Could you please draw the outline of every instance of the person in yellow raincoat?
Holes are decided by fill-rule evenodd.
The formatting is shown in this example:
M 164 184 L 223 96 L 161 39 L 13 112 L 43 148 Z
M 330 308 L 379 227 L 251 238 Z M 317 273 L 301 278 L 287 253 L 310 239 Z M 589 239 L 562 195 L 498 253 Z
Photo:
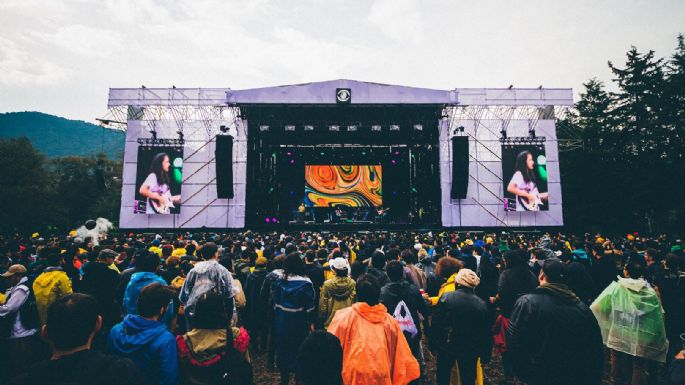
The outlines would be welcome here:
M 36 301 L 36 305 L 41 324 L 45 326 L 47 317 L 47 310 L 50 304 L 68 295 L 72 294 L 72 285 L 66 273 L 62 270 L 61 265 L 65 262 L 61 254 L 52 254 L 48 256 L 48 266 L 35 280 L 32 286 Z
M 328 328 L 328 332 L 336 336 L 340 341 L 343 351 L 343 366 L 342 373 L 343 383 L 347 385 L 363 385 L 367 384 L 384 385 L 405 385 L 420 377 L 420 370 L 418 361 L 414 358 L 404 335 L 398 323 L 387 311 L 386 307 L 379 303 L 380 288 L 374 277 L 361 276 L 356 284 L 357 298 L 359 302 L 347 308 L 338 310 Z
M 446 293 L 452 292 L 456 290 L 456 278 L 458 271 L 464 266 L 458 259 L 450 257 L 443 257 L 438 260 L 435 271 L 437 275 L 446 280 L 441 286 L 438 293 L 438 296 L 430 297 L 423 295 L 430 300 L 431 306 L 436 306 L 438 303 L 441 296 Z M 459 368 L 455 362 L 450 378 L 450 385 L 468 385 L 460 383 Z M 477 360 L 476 379 L 476 385 L 483 385 L 483 374 L 480 359 Z

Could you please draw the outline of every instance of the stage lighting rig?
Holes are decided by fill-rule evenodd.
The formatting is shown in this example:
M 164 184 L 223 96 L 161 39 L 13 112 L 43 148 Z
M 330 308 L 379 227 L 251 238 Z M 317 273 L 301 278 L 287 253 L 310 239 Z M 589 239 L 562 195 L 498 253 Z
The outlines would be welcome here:
M 269 126 L 267 125 L 260 125 L 259 128 L 260 132 L 264 132 L 269 131 Z
M 507 133 L 506 129 L 503 128 L 500 132 L 501 136 L 500 141 L 508 139 L 507 138 Z
M 305 125 L 304 127 L 304 131 L 314 131 L 314 126 L 312 125 Z
M 294 132 L 296 130 L 295 125 L 286 125 L 285 127 L 285 131 L 288 132 Z
M 400 126 L 395 124 L 391 124 L 393 125 L 390 125 L 390 131 L 400 131 Z
M 423 127 L 422 124 L 416 124 L 412 127 L 414 127 L 414 130 L 419 131 L 423 131 Z
M 329 127 L 329 131 L 333 131 L 338 132 L 340 131 L 340 126 L 338 125 L 330 125 Z
M 500 138 L 500 142 L 502 145 L 509 146 L 530 145 L 541 146 L 545 144 L 546 138 L 544 137 L 533 137 L 530 136 L 526 137 L 504 137 Z
M 528 132 L 529 132 L 529 137 L 532 138 L 536 138 L 536 132 L 534 128 L 530 128 Z
M 222 133 L 225 134 L 229 131 L 229 127 L 225 125 L 221 125 L 219 128 Z
M 371 127 L 371 131 L 374 132 L 380 132 L 381 130 L 381 126 L 379 125 L 372 125 Z
M 348 125 L 347 130 L 349 132 L 356 132 L 357 130 L 357 125 Z

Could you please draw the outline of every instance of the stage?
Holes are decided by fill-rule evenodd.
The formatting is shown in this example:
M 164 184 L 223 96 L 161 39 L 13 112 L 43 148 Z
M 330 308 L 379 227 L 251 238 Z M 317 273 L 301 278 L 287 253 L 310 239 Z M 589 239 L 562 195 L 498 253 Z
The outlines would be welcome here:
M 109 107 L 113 120 L 126 123 L 120 227 L 134 229 L 234 229 L 253 228 L 281 230 L 290 228 L 327 229 L 347 228 L 377 230 L 417 228 L 466 228 L 551 227 L 563 225 L 558 149 L 555 124 L 556 114 L 573 103 L 571 89 L 461 88 L 439 90 L 347 80 L 332 81 L 239 90 L 227 88 L 110 89 Z M 388 210 L 381 221 L 370 215 L 346 219 L 326 214 L 308 219 L 297 218 L 301 206 L 308 210 Z M 532 169 L 536 195 L 511 187 L 523 171 L 521 157 L 527 157 Z M 532 205 L 521 200 L 522 196 L 536 200 Z

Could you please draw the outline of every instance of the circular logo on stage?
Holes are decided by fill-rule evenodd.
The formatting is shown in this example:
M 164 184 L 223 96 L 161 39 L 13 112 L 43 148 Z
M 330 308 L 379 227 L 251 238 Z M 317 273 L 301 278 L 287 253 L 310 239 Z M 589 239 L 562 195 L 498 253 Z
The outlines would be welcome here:
M 351 99 L 351 89 L 347 88 L 340 88 L 336 89 L 336 99 L 338 103 L 350 103 Z

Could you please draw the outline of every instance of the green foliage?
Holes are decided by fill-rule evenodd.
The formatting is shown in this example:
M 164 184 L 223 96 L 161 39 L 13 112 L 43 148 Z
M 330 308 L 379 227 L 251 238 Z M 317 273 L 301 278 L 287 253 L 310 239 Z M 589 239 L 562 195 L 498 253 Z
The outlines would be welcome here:
M 595 226 L 605 229 L 655 231 L 678 231 L 685 227 L 685 205 L 682 196 L 685 186 L 684 138 L 685 118 L 685 46 L 682 34 L 678 39 L 678 46 L 671 60 L 655 59 L 653 50 L 641 54 L 634 46 L 627 52 L 625 65 L 621 67 L 609 62 L 618 91 L 608 93 L 600 81 L 593 79 L 584 84 L 585 89 L 569 119 L 559 124 L 568 124 L 583 133 L 584 151 L 562 153 L 561 158 L 566 224 L 573 228 L 584 229 Z
M 13 112 L 0 114 L 0 138 L 10 138 L 27 137 L 36 149 L 50 158 L 54 157 L 75 156 L 91 156 L 102 152 L 112 159 L 122 158 L 125 136 L 123 132 L 104 128 L 93 124 L 82 121 L 70 120 L 55 116 L 37 112 Z
M 26 137 L 15 139 L 0 139 L 0 178 L 3 182 L 0 194 L 0 233 L 42 231 L 49 226 L 59 229 L 64 233 L 70 229 L 80 226 L 85 220 L 101 216 L 117 222 L 120 202 L 122 162 L 110 160 L 102 154 L 86 157 L 69 157 L 48 159 L 36 150 Z

